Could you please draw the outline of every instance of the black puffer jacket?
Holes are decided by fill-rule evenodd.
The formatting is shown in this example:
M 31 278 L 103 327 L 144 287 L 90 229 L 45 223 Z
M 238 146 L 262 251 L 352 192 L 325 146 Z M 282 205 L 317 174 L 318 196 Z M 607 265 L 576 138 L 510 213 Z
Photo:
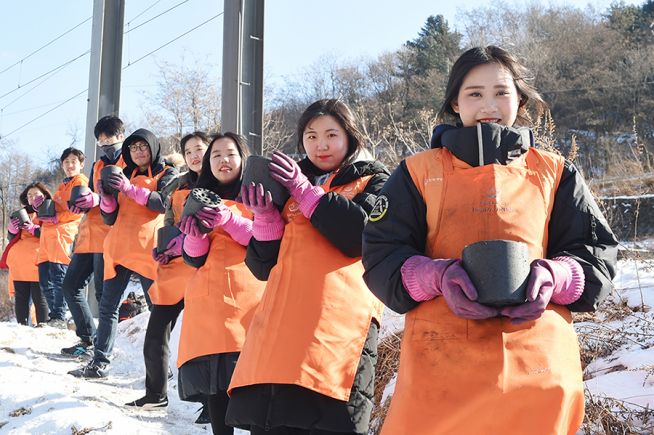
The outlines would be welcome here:
M 157 185 L 157 189 L 150 194 L 146 206 L 149 209 L 159 213 L 164 213 L 167 199 L 162 191 L 178 174 L 177 169 L 167 165 L 160 153 L 160 144 L 156 136 L 148 130 L 144 129 L 138 129 L 124 140 L 122 147 L 122 157 L 126 164 L 123 172 L 129 180 L 133 173 L 138 167 L 132 160 L 129 149 L 129 145 L 143 139 L 150 146 L 151 156 L 150 170 L 153 176 L 165 172 L 159 179 Z M 120 205 L 111 213 L 100 212 L 106 225 L 113 225 L 117 217 Z M 147 175 L 147 171 L 140 171 L 139 175 Z
M 346 255 L 352 257 L 357 257 L 361 255 L 361 235 L 368 220 L 368 214 L 372 211 L 377 197 L 388 177 L 389 172 L 381 163 L 374 161 L 358 161 L 341 169 L 331 182 L 332 187 L 344 185 L 362 177 L 372 176 L 363 191 L 350 200 L 333 192 L 327 192 L 320 200 L 311 218 L 312 225 L 336 247 Z M 269 274 L 276 263 L 281 241 L 260 242 L 253 238 L 248 247 L 246 258 L 246 263 L 254 275 L 261 280 L 267 280 Z M 330 174 L 318 173 L 307 158 L 298 163 L 303 172 L 312 184 L 319 185 L 323 183 Z
M 369 428 L 377 354 L 378 325 L 373 322 L 369 329 L 355 377 L 348 402 L 340 401 L 296 385 L 262 384 L 238 388 L 233 391 L 226 420 L 228 424 L 244 428 L 255 426 L 266 429 L 280 426 L 350 433 L 367 433 Z M 334 192 L 327 192 L 320 200 L 311 218 L 312 225 L 346 256 L 357 257 L 361 255 L 361 235 L 377 197 L 388 177 L 388 171 L 381 163 L 369 161 L 359 161 L 342 168 L 330 183 L 332 187 L 347 184 L 362 177 L 371 176 L 364 190 L 350 200 Z M 277 261 L 281 241 L 260 242 L 252 238 L 248 247 L 245 263 L 259 280 L 266 280 Z M 322 184 L 330 174 L 321 173 L 306 159 L 298 164 L 303 172 L 315 186 Z
M 580 299 L 568 306 L 571 311 L 593 311 L 610 292 L 617 262 L 617 241 L 580 174 L 571 162 L 566 161 L 560 182 L 556 192 L 548 228 L 547 258 L 566 256 L 573 258 L 582 266 L 585 274 L 585 289 Z M 426 204 L 413 182 L 404 160 L 390 177 L 381 193 L 388 205 L 383 218 L 368 224 L 363 235 L 363 263 L 366 270 L 364 279 L 373 292 L 391 309 L 403 314 L 418 305 L 404 288 L 400 271 L 403 264 L 410 256 L 424 255 L 427 237 Z M 482 134 L 484 138 L 483 164 L 505 164 L 528 150 L 531 136 L 521 129 L 485 125 Z M 431 147 L 445 147 L 457 157 L 474 166 L 480 162 L 476 152 L 468 152 L 477 149 L 477 133 L 474 127 L 460 129 L 436 128 Z

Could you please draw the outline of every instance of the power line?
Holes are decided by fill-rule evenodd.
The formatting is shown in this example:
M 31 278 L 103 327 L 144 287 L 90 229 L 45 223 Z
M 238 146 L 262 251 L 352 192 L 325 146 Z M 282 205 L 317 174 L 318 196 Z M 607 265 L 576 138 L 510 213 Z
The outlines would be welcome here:
M 28 94 L 56 75 L 58 72 L 63 70 L 63 68 L 55 72 L 54 72 L 40 82 L 35 85 L 31 88 L 8 103 L 2 107 L 0 109 L 0 113 L 1 113 L 8 107 Z
M 14 90 L 9 91 L 2 95 L 0 95 L 0 99 L 4 98 L 4 97 L 9 95 L 25 86 L 30 84 L 51 73 L 61 69 L 73 62 L 90 53 L 90 49 L 85 52 L 72 59 L 71 59 L 56 67 L 38 76 L 27 82 L 22 85 L 18 85 Z
M 132 18 L 127 24 L 129 27 L 129 24 L 137 18 L 139 17 L 152 8 L 162 0 L 158 0 L 156 1 L 144 10 Z
M 76 94 L 49 110 L 41 114 L 29 121 L 25 123 L 3 136 L 0 136 L 0 139 L 4 139 L 16 132 L 29 125 L 48 114 L 62 106 L 68 102 L 74 99 L 87 92 L 88 88 Z
M 23 62 L 33 55 L 50 45 L 62 37 L 79 27 L 88 21 L 92 19 L 91 16 L 80 23 L 76 25 L 72 28 L 66 31 L 60 35 L 56 37 L 41 47 L 35 50 L 29 54 L 13 64 L 0 71 L 0 75 L 1 74 L 7 71 L 17 65 Z
M 20 130 L 62 106 L 68 102 L 78 97 L 88 91 L 88 88 L 87 88 L 62 102 L 54 107 L 23 124 L 15 129 L 4 135 L 0 135 L 0 139 L 4 139 Z M 157 48 L 158 49 L 153 50 L 140 58 L 124 67 L 123 70 L 145 58 L 153 54 L 159 50 L 169 45 L 173 42 L 194 31 L 220 16 L 224 14 L 224 12 L 222 12 L 208 19 Z
M 149 56 L 179 39 L 184 36 L 201 27 L 213 20 L 224 14 L 224 12 L 222 12 L 210 18 L 189 30 L 171 40 L 152 51 L 132 62 L 128 63 L 123 69 L 124 70 L 129 67 L 135 64 L 141 60 Z
M 175 5 L 168 9 L 153 17 L 134 27 L 124 32 L 124 34 L 127 34 L 134 30 L 135 30 L 150 22 L 159 17 L 171 11 L 185 3 L 189 1 L 190 0 L 183 0 L 183 1 Z

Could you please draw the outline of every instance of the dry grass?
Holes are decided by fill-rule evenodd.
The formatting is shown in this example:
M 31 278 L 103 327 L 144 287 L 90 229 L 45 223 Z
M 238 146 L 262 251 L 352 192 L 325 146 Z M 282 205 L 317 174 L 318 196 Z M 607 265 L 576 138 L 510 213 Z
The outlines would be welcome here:
M 586 411 L 583 425 L 581 429 L 582 433 L 586 435 L 614 435 L 651 434 L 653 429 L 652 425 L 654 414 L 653 410 L 636 404 L 616 399 L 593 396 L 587 389 L 585 395 Z
M 396 376 L 399 366 L 401 341 L 403 332 L 389 334 L 378 342 L 378 360 L 375 375 L 375 390 L 373 399 L 374 405 L 371 417 L 371 426 L 369 434 L 379 434 L 390 404 L 390 396 L 382 402 L 384 392 L 388 384 Z
M 13 302 L 9 299 L 8 292 L 8 274 L 6 270 L 0 270 L 0 321 L 8 321 L 14 318 L 14 306 Z

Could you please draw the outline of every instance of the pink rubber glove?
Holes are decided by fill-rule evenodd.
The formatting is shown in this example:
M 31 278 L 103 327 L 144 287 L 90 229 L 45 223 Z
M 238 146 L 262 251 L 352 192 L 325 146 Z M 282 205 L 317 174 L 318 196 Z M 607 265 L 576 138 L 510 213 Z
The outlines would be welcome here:
M 56 215 L 55 216 L 49 217 L 45 217 L 39 216 L 40 221 L 43 223 L 50 223 L 54 225 L 55 225 L 58 223 L 58 219 Z
M 212 228 L 221 227 L 238 243 L 246 247 L 252 236 L 252 221 L 248 219 L 233 213 L 227 206 L 221 204 L 216 208 L 203 207 L 200 211 L 196 213 L 196 217 L 201 221 L 204 226 Z
M 102 187 L 102 183 L 99 179 L 96 184 L 96 190 L 100 196 L 100 208 L 103 212 L 108 213 L 112 213 L 116 210 L 117 206 L 117 200 L 113 195 L 105 193 Z
M 192 216 L 183 216 L 179 225 L 180 230 L 186 235 L 183 240 L 183 250 L 189 257 L 200 257 L 207 254 L 210 246 L 210 242 L 207 234 L 203 234 L 199 229 L 196 218 Z
M 194 216 L 183 216 L 179 224 L 179 228 L 182 233 L 192 237 L 201 238 L 206 238 L 208 235 L 201 232 L 198 225 L 197 220 Z
M 98 194 L 90 191 L 84 195 L 80 195 L 75 202 L 74 207 L 81 209 L 90 209 L 98 206 L 100 202 L 100 198 Z
M 467 319 L 484 319 L 494 317 L 499 314 L 499 310 L 475 302 L 478 297 L 477 291 L 462 266 L 460 260 L 446 259 L 433 259 L 422 256 L 413 256 L 406 260 L 401 269 L 403 283 L 409 294 L 415 301 L 422 301 L 429 300 L 442 295 L 449 308 L 456 316 Z
M 164 252 L 165 255 L 171 258 L 181 256 L 182 254 L 182 249 L 184 234 L 180 234 L 174 238 L 168 243 L 165 251 Z
M 28 232 L 32 235 L 34 236 L 36 232 L 36 230 L 40 228 L 40 226 L 35 224 L 31 221 L 26 223 L 20 228 Z
M 502 308 L 500 313 L 505 316 L 510 317 L 512 323 L 517 324 L 538 319 L 542 314 L 549 302 L 566 305 L 578 300 L 583 292 L 585 285 L 585 276 L 581 264 L 569 257 L 557 257 L 552 260 L 540 259 L 533 261 L 526 291 L 527 302 L 520 305 Z
M 10 221 L 9 225 L 7 227 L 8 232 L 15 235 L 19 233 L 20 229 L 20 220 L 17 218 L 12 218 Z
M 38 194 L 32 201 L 32 207 L 35 211 L 45 200 L 45 196 L 39 195 Z
M 151 193 L 149 189 L 142 187 L 134 186 L 128 178 L 122 173 L 112 174 L 109 178 L 108 183 L 111 187 L 124 193 L 128 197 L 140 205 L 145 206 Z
M 169 263 L 170 259 L 165 253 L 158 253 L 157 249 L 153 248 L 152 252 L 152 256 L 154 260 L 158 263 L 162 265 Z
M 202 207 L 195 215 L 205 227 L 209 228 L 213 228 L 218 227 L 223 225 L 231 218 L 232 214 L 231 210 L 223 204 L 219 204 L 217 208 Z
M 241 198 L 242 202 L 254 215 L 254 220 L 252 224 L 252 236 L 259 241 L 265 241 L 280 240 L 284 234 L 285 223 L 280 213 L 272 201 L 272 194 L 268 191 L 264 192 L 264 187 L 260 182 L 257 186 L 252 182 L 249 186 L 243 185 L 241 189 Z
M 269 165 L 270 177 L 277 181 L 287 189 L 291 195 L 298 203 L 299 208 L 304 216 L 310 219 L 317 206 L 320 199 L 325 193 L 322 187 L 312 185 L 301 171 L 297 163 L 291 158 L 283 153 L 277 151 L 274 152 Z

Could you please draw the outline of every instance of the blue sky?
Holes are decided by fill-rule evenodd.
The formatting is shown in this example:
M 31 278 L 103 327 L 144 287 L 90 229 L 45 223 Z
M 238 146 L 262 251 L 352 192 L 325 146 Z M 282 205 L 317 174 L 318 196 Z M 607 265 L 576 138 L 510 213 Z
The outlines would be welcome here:
M 82 149 L 86 115 L 86 93 L 63 103 L 88 87 L 88 78 L 91 19 L 93 0 L 33 0 L 4 2 L 0 19 L 0 133 L 15 147 L 44 163 L 49 155 L 56 155 L 69 144 L 76 133 Z M 334 0 L 327 2 L 292 0 L 268 0 L 266 4 L 265 27 L 265 77 L 268 82 L 281 83 L 284 78 L 303 71 L 327 55 L 345 61 L 362 57 L 373 58 L 384 52 L 396 50 L 405 42 L 415 37 L 429 15 L 443 14 L 452 28 L 457 29 L 457 12 L 497 3 L 486 0 L 469 0 L 464 3 L 427 0 Z M 124 48 L 120 116 L 136 127 L 143 118 L 144 93 L 155 93 L 160 61 L 176 63 L 204 61 L 219 82 L 221 73 L 222 32 L 223 16 L 219 17 L 149 56 L 144 56 L 204 21 L 222 12 L 224 2 L 217 0 L 126 0 Z M 559 0 L 549 4 L 565 4 L 583 8 L 589 5 L 602 11 L 611 4 L 610 0 L 585 1 Z M 29 54 L 78 24 L 77 28 L 28 58 Z M 67 66 L 38 78 L 69 61 Z M 508 4 L 525 4 L 511 0 Z M 170 12 L 154 17 L 173 7 Z

